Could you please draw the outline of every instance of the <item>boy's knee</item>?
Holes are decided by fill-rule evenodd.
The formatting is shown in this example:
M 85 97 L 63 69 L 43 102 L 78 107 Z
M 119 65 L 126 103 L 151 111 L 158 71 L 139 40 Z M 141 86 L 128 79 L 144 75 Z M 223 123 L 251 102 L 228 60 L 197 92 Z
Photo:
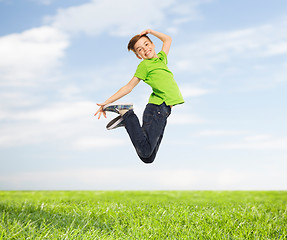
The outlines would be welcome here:
M 140 159 L 145 163 L 148 164 L 153 163 L 153 162 L 155 158 L 155 154 L 145 154 L 143 155 L 139 155 Z
M 149 164 L 153 162 L 155 158 L 156 154 L 157 151 L 149 149 L 146 149 L 136 148 L 137 153 L 140 158 L 144 163 Z
M 153 163 L 154 159 L 155 158 L 146 158 L 140 157 L 142 161 L 146 164 L 150 164 Z

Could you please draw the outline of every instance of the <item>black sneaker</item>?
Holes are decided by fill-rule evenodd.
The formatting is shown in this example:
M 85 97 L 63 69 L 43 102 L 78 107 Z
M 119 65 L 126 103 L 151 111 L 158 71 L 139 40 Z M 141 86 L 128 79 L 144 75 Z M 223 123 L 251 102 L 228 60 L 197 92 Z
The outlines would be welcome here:
M 122 116 L 119 116 L 115 118 L 108 123 L 106 127 L 108 131 L 109 130 L 115 129 L 119 127 L 123 127 L 124 125 Z

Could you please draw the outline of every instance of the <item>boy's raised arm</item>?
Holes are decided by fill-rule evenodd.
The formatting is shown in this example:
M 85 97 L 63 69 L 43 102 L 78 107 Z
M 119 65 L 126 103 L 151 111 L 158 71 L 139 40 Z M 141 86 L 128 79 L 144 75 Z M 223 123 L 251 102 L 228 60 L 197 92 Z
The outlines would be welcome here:
M 104 117 L 106 117 L 105 111 L 103 109 L 104 106 L 110 103 L 114 102 L 118 100 L 132 91 L 135 86 L 140 82 L 140 79 L 136 77 L 133 77 L 127 84 L 120 89 L 113 95 L 109 98 L 103 103 L 96 104 L 101 107 L 98 110 L 94 115 L 97 116 L 95 115 L 99 114 L 98 118 L 99 120 L 102 114 L 103 114 Z
M 147 34 L 151 34 L 160 39 L 163 42 L 162 49 L 160 49 L 166 53 L 166 55 L 168 55 L 170 48 L 172 40 L 173 39 L 169 36 L 163 33 L 155 31 L 151 29 L 148 29 L 143 31 L 139 34 L 142 35 Z

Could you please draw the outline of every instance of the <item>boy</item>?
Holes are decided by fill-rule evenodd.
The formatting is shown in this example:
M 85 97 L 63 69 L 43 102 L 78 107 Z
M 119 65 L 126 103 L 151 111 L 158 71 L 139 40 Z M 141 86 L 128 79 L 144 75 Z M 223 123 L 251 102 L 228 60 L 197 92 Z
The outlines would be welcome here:
M 127 84 L 103 103 L 96 105 L 101 106 L 95 114 L 96 115 L 99 113 L 98 119 L 100 119 L 102 113 L 106 118 L 106 111 L 111 111 L 120 114 L 117 118 L 113 119 L 107 126 L 108 130 L 123 126 L 125 127 L 129 135 L 139 157 L 145 163 L 152 163 L 155 158 L 161 142 L 166 124 L 171 111 L 172 106 L 184 103 L 182 96 L 171 71 L 167 67 L 167 56 L 169 52 L 172 40 L 168 35 L 149 29 L 147 29 L 138 35 L 134 36 L 130 41 L 128 45 L 128 50 L 132 50 L 139 59 L 144 59 L 138 66 L 135 74 L 128 84 Z M 117 100 L 128 94 L 141 80 L 150 85 L 153 91 L 150 97 L 143 114 L 143 124 L 141 127 L 138 119 L 133 110 L 133 104 L 112 104 Z M 156 53 L 154 44 L 146 34 L 151 34 L 162 41 L 162 48 L 160 52 Z

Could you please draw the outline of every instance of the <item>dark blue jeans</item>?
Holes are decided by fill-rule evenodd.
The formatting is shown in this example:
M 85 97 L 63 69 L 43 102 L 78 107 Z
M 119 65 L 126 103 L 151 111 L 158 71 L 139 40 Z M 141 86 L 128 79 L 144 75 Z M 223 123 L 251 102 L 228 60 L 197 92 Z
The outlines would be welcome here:
M 151 163 L 154 161 L 162 139 L 167 121 L 167 119 L 171 113 L 171 107 L 164 103 L 160 105 L 151 104 L 147 104 L 143 114 L 143 125 L 141 126 L 139 121 L 133 110 L 129 110 L 126 114 L 123 115 L 125 127 L 135 148 L 137 153 L 141 160 L 145 163 Z

